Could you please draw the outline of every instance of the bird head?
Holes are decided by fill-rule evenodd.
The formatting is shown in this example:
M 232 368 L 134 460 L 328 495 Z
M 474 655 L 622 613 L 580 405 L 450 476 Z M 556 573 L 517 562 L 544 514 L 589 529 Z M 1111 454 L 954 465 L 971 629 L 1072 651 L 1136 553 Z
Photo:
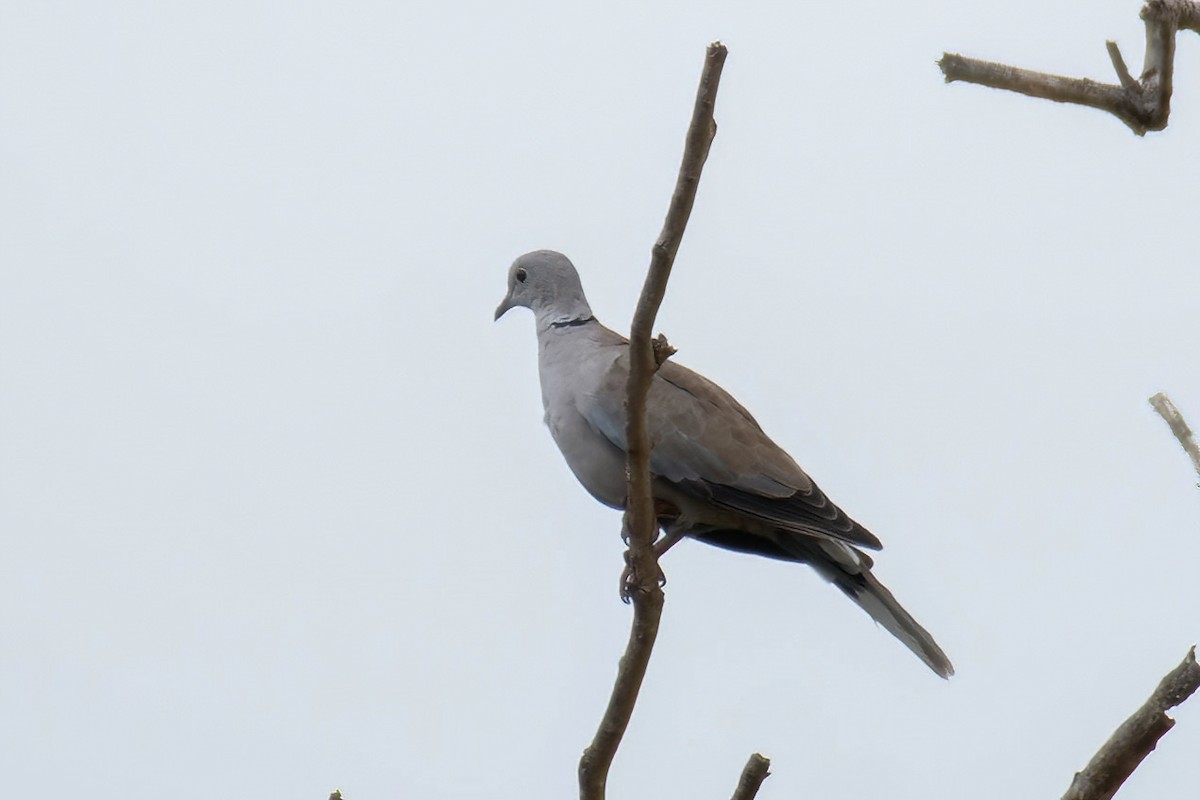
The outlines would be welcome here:
M 498 319 L 513 307 L 530 307 L 539 323 L 539 328 L 552 323 L 591 318 L 591 311 L 583 291 L 577 271 L 569 259 L 561 253 L 550 250 L 539 250 L 522 255 L 514 261 L 508 272 L 508 292 L 496 309 L 494 319 Z

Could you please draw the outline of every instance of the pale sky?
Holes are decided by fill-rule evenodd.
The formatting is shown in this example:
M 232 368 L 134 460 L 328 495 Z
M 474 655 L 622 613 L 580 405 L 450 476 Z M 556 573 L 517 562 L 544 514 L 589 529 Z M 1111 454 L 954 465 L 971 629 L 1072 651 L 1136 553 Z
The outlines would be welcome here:
M 1140 140 L 1109 115 L 942 81 L 934 62 L 944 50 L 1111 81 L 1104 39 L 1117 38 L 1131 64 L 1142 63 L 1137 2 L 1024 0 L 1007 3 L 590 3 L 4 3 L 0 6 L 0 774 L 11 797 L 174 800 L 324 798 L 336 785 L 351 799 L 574 797 L 576 763 L 605 705 L 631 613 L 618 599 L 619 517 L 577 487 L 542 424 L 532 320 L 523 310 L 492 323 L 510 261 L 528 249 L 555 247 L 574 259 L 599 319 L 626 329 L 673 183 L 705 45 L 719 38 L 731 49 L 716 108 L 719 128 L 659 322 L 685 363 L 730 389 L 835 501 L 884 540 L 876 572 L 952 657 L 959 675 L 944 683 L 811 570 L 683 543 L 668 555 L 664 625 L 638 709 L 610 779 L 611 797 L 728 797 L 749 752 L 774 760 L 760 798 L 1057 798 L 1099 745 L 1200 637 L 1200 492 L 1187 458 L 1145 399 L 1164 390 L 1200 428 L 1197 202 L 1200 95 L 1196 36 L 1181 36 L 1170 128 Z M 1193 699 L 1120 798 L 1187 797 L 1200 782 L 1200 701 Z

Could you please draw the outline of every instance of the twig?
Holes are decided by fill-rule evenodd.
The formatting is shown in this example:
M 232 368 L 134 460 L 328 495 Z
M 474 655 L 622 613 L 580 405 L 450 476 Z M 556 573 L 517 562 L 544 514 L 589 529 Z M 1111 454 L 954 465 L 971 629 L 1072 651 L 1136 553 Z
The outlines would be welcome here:
M 1166 421 L 1175 436 L 1191 459 L 1195 470 L 1200 476 L 1200 446 L 1195 439 L 1191 430 L 1180 413 L 1171 401 L 1165 394 L 1160 392 L 1149 399 L 1156 412 Z
M 663 595 L 653 541 L 657 527 L 650 487 L 649 459 L 651 446 L 645 420 L 645 406 L 651 380 L 657 367 L 650 334 L 665 292 L 667 280 L 693 205 L 700 175 L 717 128 L 712 111 L 727 50 L 719 41 L 708 46 L 678 178 L 661 233 L 652 250 L 652 259 L 632 324 L 630 347 L 630 371 L 627 387 L 627 463 L 629 500 L 622 527 L 629 546 L 626 556 L 630 571 L 633 618 L 630 636 L 606 710 L 591 745 L 583 752 L 578 769 L 581 800 L 603 800 L 610 766 L 630 719 L 656 638 L 663 605 Z M 660 354 L 668 350 L 664 341 Z
M 1115 41 L 1109 40 L 1106 45 L 1112 64 L 1118 76 L 1121 86 L 1128 92 L 1140 95 L 1141 89 L 1140 85 L 1131 75 L 1120 51 L 1119 47 Z
M 1054 101 L 1088 106 L 1109 112 L 1120 119 L 1139 136 L 1166 128 L 1170 111 L 1176 31 L 1183 29 L 1200 33 L 1200 3 L 1196 0 L 1147 0 L 1140 13 L 1145 26 L 1146 47 L 1142 74 L 1138 80 L 1133 79 L 1115 42 L 1106 43 L 1120 85 L 1048 74 L 948 53 L 938 62 L 947 83 L 958 80 L 1017 92 Z
M 770 760 L 758 753 L 754 753 L 749 758 L 741 775 L 738 786 L 733 795 L 731 800 L 753 800 L 763 782 L 769 775 Z
M 1165 712 L 1180 704 L 1200 688 L 1200 666 L 1196 663 L 1194 645 L 1181 664 L 1165 676 L 1147 702 L 1123 723 L 1093 757 L 1083 771 L 1076 774 L 1063 800 L 1109 800 L 1149 753 L 1153 751 L 1159 739 L 1173 727 L 1176 722 Z

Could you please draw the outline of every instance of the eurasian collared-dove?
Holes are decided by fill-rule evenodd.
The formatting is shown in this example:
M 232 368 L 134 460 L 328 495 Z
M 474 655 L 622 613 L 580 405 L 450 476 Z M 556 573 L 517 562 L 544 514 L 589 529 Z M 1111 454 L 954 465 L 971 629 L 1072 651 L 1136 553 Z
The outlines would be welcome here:
M 669 536 L 682 535 L 724 548 L 807 564 L 840 589 L 944 678 L 953 674 L 953 666 L 934 640 L 901 606 L 871 572 L 872 560 L 858 548 L 880 549 L 880 541 L 831 502 L 794 460 L 767 436 L 747 410 L 719 386 L 669 359 L 654 376 L 647 402 L 647 417 L 653 449 L 650 462 L 655 502 L 661 528 Z M 508 272 L 508 293 L 495 312 L 496 319 L 517 305 L 532 309 L 536 319 L 540 378 L 546 422 L 570 469 L 587 491 L 603 504 L 621 510 L 626 501 L 625 398 L 629 359 L 627 339 L 600 324 L 592 313 L 573 264 L 559 252 L 540 250 L 518 257 Z

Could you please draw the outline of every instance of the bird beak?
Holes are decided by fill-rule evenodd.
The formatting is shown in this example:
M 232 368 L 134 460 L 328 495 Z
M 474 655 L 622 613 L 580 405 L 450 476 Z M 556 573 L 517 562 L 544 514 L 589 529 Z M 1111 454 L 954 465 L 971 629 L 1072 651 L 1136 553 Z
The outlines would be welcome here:
M 506 296 L 504 300 L 498 305 L 495 311 L 494 320 L 498 320 L 509 310 L 514 306 L 511 296 Z

